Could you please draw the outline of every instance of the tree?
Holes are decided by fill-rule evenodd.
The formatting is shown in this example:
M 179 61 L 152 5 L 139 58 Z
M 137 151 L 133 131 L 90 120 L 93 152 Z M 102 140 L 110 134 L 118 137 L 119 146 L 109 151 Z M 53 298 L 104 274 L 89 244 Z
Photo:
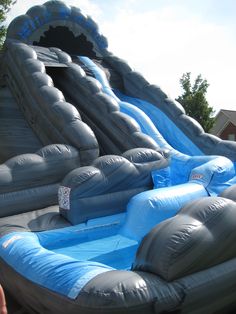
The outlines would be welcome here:
M 6 33 L 6 25 L 5 27 L 4 23 L 6 19 L 6 15 L 9 10 L 11 7 L 16 1 L 14 0 L 0 0 L 0 48 L 1 48 L 5 39 Z
M 181 87 L 184 91 L 183 94 L 176 99 L 184 108 L 186 112 L 186 114 L 192 117 L 198 121 L 207 133 L 212 127 L 214 123 L 215 119 L 213 116 L 214 112 L 213 108 L 209 106 L 208 101 L 207 103 L 206 96 L 207 90 L 209 86 L 207 80 L 203 79 L 201 75 L 198 75 L 192 87 L 191 82 L 191 74 L 192 73 L 188 72 L 183 74 L 180 80 Z

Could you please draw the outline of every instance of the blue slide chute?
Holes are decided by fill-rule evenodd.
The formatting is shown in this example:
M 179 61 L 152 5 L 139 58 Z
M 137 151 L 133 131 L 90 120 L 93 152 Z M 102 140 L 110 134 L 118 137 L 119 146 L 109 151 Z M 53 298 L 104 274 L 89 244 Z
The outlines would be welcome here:
M 208 191 L 210 195 L 217 195 L 220 189 L 220 186 L 225 188 L 232 185 L 235 180 L 231 180 L 234 176 L 234 170 L 232 162 L 226 158 L 217 156 L 205 156 L 194 143 L 184 135 L 182 131 L 159 109 L 147 102 L 136 98 L 125 96 L 120 91 L 113 92 L 104 71 L 89 58 L 84 56 L 79 56 L 80 61 L 91 71 L 97 80 L 101 83 L 103 92 L 115 99 L 119 105 L 121 111 L 134 119 L 139 125 L 142 131 L 154 139 L 159 146 L 170 151 L 171 158 L 170 173 L 166 172 L 163 176 L 163 170 L 157 171 L 153 176 L 155 187 L 161 187 L 160 182 L 160 177 L 162 177 L 162 182 L 164 181 L 166 185 L 173 185 L 187 183 L 190 179 L 191 173 L 193 169 L 197 168 L 198 175 L 194 175 L 194 179 L 199 178 L 201 183 L 204 181 L 204 185 Z M 209 178 L 209 172 L 213 173 L 215 168 L 219 167 L 219 163 L 223 169 L 225 164 L 226 172 L 230 166 L 229 176 L 226 181 L 223 182 L 223 187 L 219 183 L 215 182 L 216 186 L 215 189 L 213 182 L 208 190 Z M 172 147 L 176 147 L 180 147 L 179 151 Z M 159 132 L 159 127 L 162 131 L 162 133 Z

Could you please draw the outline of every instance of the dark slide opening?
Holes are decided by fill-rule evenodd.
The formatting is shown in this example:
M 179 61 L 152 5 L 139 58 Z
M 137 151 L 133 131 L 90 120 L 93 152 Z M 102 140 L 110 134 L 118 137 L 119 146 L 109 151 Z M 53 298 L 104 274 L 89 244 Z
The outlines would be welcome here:
M 97 56 L 94 50 L 94 46 L 92 42 L 88 40 L 86 36 L 83 33 L 75 37 L 72 31 L 71 31 L 65 26 L 55 26 L 57 27 L 50 26 L 49 30 L 45 31 L 43 36 L 41 36 L 38 42 L 34 41 L 33 45 L 45 47 L 55 47 L 59 48 L 67 53 L 71 56 L 73 61 L 77 63 L 81 66 L 83 64 L 78 60 L 77 56 L 86 56 L 92 59 L 96 64 L 102 68 L 106 75 L 112 87 L 124 92 L 123 80 L 119 74 L 107 63 L 102 58 Z M 87 69 L 84 69 L 87 75 L 93 76 L 92 73 L 87 73 Z
M 73 32 L 68 29 L 67 27 L 63 26 L 58 26 L 54 27 L 50 26 L 49 30 L 45 31 L 43 36 L 41 36 L 39 42 L 34 41 L 33 44 L 34 45 L 46 47 L 56 47 L 61 49 L 71 55 L 81 55 L 96 59 L 97 58 L 96 54 L 93 49 L 93 43 L 91 43 L 83 33 L 76 37 L 74 36 Z

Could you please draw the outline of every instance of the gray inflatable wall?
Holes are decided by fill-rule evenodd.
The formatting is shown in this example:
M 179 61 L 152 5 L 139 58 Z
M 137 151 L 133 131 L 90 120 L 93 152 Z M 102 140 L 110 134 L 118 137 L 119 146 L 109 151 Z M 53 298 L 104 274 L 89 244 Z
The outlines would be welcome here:
M 80 152 L 81 165 L 88 164 L 97 157 L 99 153 L 96 139 L 92 131 L 86 124 L 82 122 L 79 113 L 71 104 L 66 102 L 62 93 L 54 87 L 51 79 L 46 73 L 44 64 L 38 60 L 35 50 L 27 45 L 19 42 L 9 41 L 6 45 L 4 60 L 5 64 L 4 73 L 4 77 L 11 89 L 21 109 L 24 113 L 25 118 L 44 146 L 52 143 L 65 144 L 70 144 L 77 148 Z M 61 52 L 59 56 L 60 62 L 67 61 L 67 55 Z
M 72 54 L 77 54 L 86 55 L 95 59 L 101 59 L 112 68 L 114 73 L 119 76 L 119 80 L 124 93 L 134 97 L 138 97 L 151 103 L 165 113 L 188 138 L 204 153 L 208 155 L 221 155 L 227 157 L 233 161 L 236 161 L 236 142 L 224 141 L 212 135 L 205 133 L 198 123 L 186 115 L 182 106 L 178 103 L 172 100 L 157 86 L 149 84 L 140 74 L 132 70 L 126 62 L 118 58 L 109 52 L 106 38 L 100 34 L 97 24 L 91 18 L 86 16 L 77 8 L 68 6 L 64 3 L 60 1 L 47 1 L 44 5 L 32 7 L 26 14 L 18 17 L 9 25 L 7 36 L 8 38 L 17 39 L 28 44 L 34 43 L 45 46 L 56 46 Z M 71 40 L 66 42 L 62 48 L 60 42 L 49 36 L 50 31 L 54 31 L 55 37 L 61 32 L 66 29 L 72 33 Z M 86 46 L 81 54 L 79 42 L 81 40 L 81 45 Z M 55 30 L 59 26 L 58 33 Z

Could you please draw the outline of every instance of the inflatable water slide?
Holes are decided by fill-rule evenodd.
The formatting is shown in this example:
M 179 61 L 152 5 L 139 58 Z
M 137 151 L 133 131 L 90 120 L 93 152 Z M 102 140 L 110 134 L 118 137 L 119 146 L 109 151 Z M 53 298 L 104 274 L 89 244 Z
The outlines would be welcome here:
M 49 1 L 42 5 L 34 6 L 10 23 L 0 62 L 0 283 L 29 313 L 114 314 L 145 314 L 184 313 L 189 314 L 234 313 L 236 308 L 236 246 L 236 143 L 222 140 L 205 132 L 197 122 L 186 115 L 181 105 L 171 99 L 157 86 L 149 83 L 123 60 L 113 55 L 108 49 L 107 39 L 100 34 L 97 24 L 78 8 L 67 5 L 60 1 Z

